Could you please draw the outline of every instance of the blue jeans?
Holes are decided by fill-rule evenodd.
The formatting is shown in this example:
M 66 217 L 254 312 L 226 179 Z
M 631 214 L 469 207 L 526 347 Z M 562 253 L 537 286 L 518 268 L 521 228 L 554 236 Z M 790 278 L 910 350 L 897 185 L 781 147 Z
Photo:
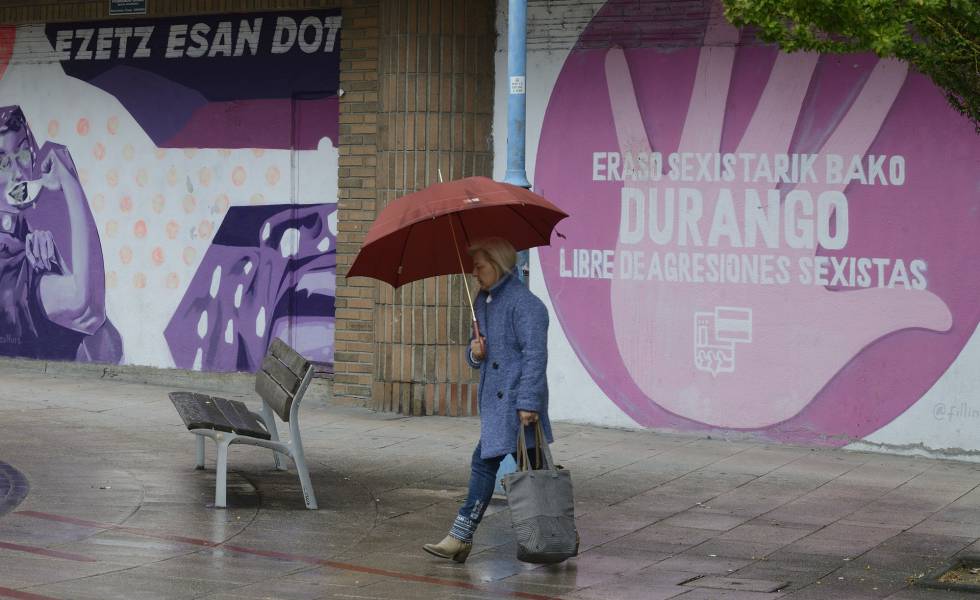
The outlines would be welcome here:
M 471 458 L 471 474 L 467 499 L 459 510 L 457 517 L 450 532 L 452 536 L 465 542 L 471 542 L 477 526 L 481 520 L 493 494 L 496 482 L 496 476 L 499 466 L 505 455 L 486 458 L 481 458 L 481 443 L 478 443 Z M 532 468 L 538 468 L 535 452 L 529 452 Z M 516 458 L 516 453 L 512 453 L 511 456 Z

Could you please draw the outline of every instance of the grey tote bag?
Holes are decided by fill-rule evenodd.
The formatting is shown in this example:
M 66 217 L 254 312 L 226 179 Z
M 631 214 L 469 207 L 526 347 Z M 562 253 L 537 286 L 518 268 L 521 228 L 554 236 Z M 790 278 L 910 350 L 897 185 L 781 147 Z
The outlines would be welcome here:
M 538 469 L 531 469 L 523 426 L 519 426 L 518 449 L 519 471 L 503 476 L 502 482 L 506 492 L 518 546 L 517 559 L 526 562 L 544 564 L 557 563 L 577 555 L 579 542 L 574 520 L 573 490 L 570 473 L 554 464 L 542 427 L 539 420 L 535 432 Z

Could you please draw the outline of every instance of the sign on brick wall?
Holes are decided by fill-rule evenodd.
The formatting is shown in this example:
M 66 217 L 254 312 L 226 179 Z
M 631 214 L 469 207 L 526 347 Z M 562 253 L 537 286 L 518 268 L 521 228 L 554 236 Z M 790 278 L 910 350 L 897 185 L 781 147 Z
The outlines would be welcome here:
M 146 0 L 110 0 L 110 6 L 109 15 L 139 15 L 146 14 Z

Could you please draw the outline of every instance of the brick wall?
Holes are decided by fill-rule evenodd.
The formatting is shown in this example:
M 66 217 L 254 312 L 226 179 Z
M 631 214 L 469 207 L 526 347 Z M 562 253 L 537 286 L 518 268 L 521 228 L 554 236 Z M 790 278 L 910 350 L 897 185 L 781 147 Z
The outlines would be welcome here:
M 446 180 L 473 175 L 492 175 L 493 56 L 496 40 L 493 0 L 382 0 L 379 47 L 380 101 L 379 106 L 377 196 L 379 209 L 397 197 L 437 182 L 439 168 Z M 449 276 L 406 285 L 396 290 L 381 283 L 374 318 L 375 348 L 372 404 L 376 409 L 411 414 L 475 415 L 476 411 L 477 374 L 465 364 L 462 349 L 469 336 L 470 319 L 461 276 Z

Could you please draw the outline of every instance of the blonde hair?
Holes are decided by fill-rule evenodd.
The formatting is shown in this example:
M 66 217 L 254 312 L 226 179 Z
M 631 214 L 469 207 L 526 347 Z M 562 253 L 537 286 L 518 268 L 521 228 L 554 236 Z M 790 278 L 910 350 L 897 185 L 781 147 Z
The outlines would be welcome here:
M 469 256 L 474 257 L 481 252 L 493 266 L 497 273 L 498 279 L 511 271 L 516 264 L 517 258 L 516 250 L 510 242 L 500 237 L 489 237 L 475 241 L 468 249 Z

